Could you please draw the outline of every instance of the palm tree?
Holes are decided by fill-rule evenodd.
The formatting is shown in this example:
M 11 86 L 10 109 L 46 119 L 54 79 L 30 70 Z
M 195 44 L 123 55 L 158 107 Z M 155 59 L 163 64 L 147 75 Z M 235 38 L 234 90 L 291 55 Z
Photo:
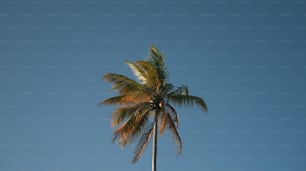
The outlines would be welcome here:
M 123 75 L 111 73 L 104 74 L 104 79 L 112 83 L 112 89 L 118 91 L 119 95 L 107 99 L 99 103 L 100 105 L 104 104 L 109 105 L 117 105 L 117 107 L 112 114 L 111 125 L 115 129 L 114 133 L 113 142 L 118 142 L 123 148 L 128 144 L 132 143 L 138 139 L 138 143 L 135 149 L 135 154 L 132 162 L 135 163 L 142 155 L 150 141 L 153 137 L 152 162 L 152 171 L 156 171 L 157 141 L 158 137 L 162 135 L 166 128 L 170 130 L 170 134 L 177 145 L 177 153 L 180 154 L 182 150 L 182 143 L 178 131 L 178 125 L 179 119 L 178 114 L 172 104 L 179 106 L 185 106 L 196 105 L 200 107 L 203 111 L 207 111 L 207 106 L 202 98 L 195 96 L 189 95 L 187 86 L 181 86 L 175 89 L 173 85 L 168 82 L 168 72 L 164 62 L 164 57 L 155 46 L 151 46 L 149 52 L 149 59 L 145 61 L 127 62 L 126 63 L 139 81 L 136 81 Z

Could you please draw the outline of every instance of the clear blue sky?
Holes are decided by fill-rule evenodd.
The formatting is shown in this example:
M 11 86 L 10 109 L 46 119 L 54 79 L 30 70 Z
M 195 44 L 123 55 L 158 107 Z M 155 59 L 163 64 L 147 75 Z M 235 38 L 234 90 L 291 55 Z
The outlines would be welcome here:
M 181 120 L 179 129 L 183 142 L 183 154 L 177 158 L 174 145 L 166 134 L 159 140 L 158 171 L 300 171 L 306 169 L 306 42 L 306 0 L 195 0 L 191 1 L 177 0 L 154 1 L 148 0 L 127 1 L 121 0 L 100 1 L 96 0 L 27 0 L 0 0 L 0 170 L 7 171 L 136 171 L 151 170 L 151 145 L 136 164 L 130 164 L 133 154 L 133 145 L 123 150 L 117 145 L 111 142 L 112 135 L 109 120 L 113 107 L 97 107 L 97 103 L 101 100 L 114 95 L 110 90 L 111 85 L 100 79 L 105 72 L 113 72 L 132 75 L 123 61 L 128 60 L 132 61 L 146 58 L 149 45 L 155 43 L 165 55 L 172 82 L 177 85 L 185 84 L 189 86 L 191 94 L 195 94 L 204 98 L 209 108 L 209 113 L 203 113 L 197 108 L 186 109 L 178 108 Z

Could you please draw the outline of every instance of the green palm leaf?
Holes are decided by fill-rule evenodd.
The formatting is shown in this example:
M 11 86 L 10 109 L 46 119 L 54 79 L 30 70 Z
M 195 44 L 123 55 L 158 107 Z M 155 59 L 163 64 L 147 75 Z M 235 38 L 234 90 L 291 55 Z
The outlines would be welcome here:
M 186 105 L 190 106 L 195 105 L 200 106 L 200 107 L 203 111 L 207 111 L 207 106 L 205 102 L 202 98 L 196 96 L 186 95 L 172 95 L 168 97 L 169 101 L 170 101 L 177 105 L 181 106 Z
M 168 96 L 179 95 L 189 95 L 189 91 L 187 86 L 183 85 L 179 87 L 175 90 L 169 93 Z
M 142 85 L 131 79 L 123 75 L 110 73 L 108 73 L 104 75 L 104 78 L 105 80 L 110 82 L 113 83 L 112 89 L 114 90 L 118 90 L 119 92 L 119 94 L 124 94 L 132 91 L 136 91 L 143 90 L 144 88 Z
M 165 64 L 163 55 L 160 52 L 157 48 L 156 46 L 152 45 L 151 47 L 150 45 L 149 60 L 149 61 L 154 67 L 160 80 L 164 82 L 167 78 L 169 74 L 164 64 Z

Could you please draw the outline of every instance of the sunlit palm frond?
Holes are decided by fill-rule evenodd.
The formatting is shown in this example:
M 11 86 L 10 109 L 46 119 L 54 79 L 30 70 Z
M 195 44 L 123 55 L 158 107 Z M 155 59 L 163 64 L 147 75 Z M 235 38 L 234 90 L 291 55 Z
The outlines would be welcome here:
M 173 102 L 175 104 L 180 106 L 187 105 L 191 106 L 194 105 L 200 106 L 200 107 L 203 111 L 207 111 L 207 107 L 205 101 L 201 98 L 196 96 L 186 95 L 170 95 L 172 96 L 168 96 L 169 101 Z
M 154 89 L 154 88 L 159 87 L 160 87 L 161 82 L 158 77 L 157 73 L 154 67 L 150 62 L 144 61 L 136 61 L 135 63 L 127 62 L 127 64 L 131 69 L 136 77 L 139 79 L 141 84 L 146 86 L 146 87 Z
M 142 84 L 146 84 L 148 80 L 147 79 L 145 76 L 145 72 L 144 69 L 134 63 L 131 62 L 127 62 L 125 63 L 129 66 L 133 73 L 137 78 L 140 82 Z
M 159 87 L 161 86 L 161 82 L 157 74 L 156 70 L 152 64 L 150 62 L 146 61 L 136 61 L 135 64 L 140 68 L 143 70 L 143 76 L 147 79 L 146 86 L 150 87 L 154 89 L 154 88 Z
M 134 163 L 141 157 L 143 153 L 150 141 L 153 131 L 153 122 L 142 135 L 138 143 L 138 144 L 135 149 L 135 154 L 132 161 Z

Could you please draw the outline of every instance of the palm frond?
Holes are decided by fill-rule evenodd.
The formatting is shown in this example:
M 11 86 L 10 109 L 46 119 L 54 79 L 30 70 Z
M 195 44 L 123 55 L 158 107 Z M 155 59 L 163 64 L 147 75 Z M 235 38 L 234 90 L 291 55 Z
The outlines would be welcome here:
M 179 87 L 173 91 L 168 94 L 168 96 L 177 95 L 189 95 L 189 91 L 187 86 L 183 85 Z
M 135 76 L 139 79 L 141 84 L 152 89 L 156 89 L 156 87 L 160 87 L 161 83 L 161 82 L 158 77 L 157 73 L 154 67 L 150 62 L 146 61 L 136 61 L 135 63 L 127 62 L 127 63 L 132 70 Z
M 136 112 L 137 111 L 142 109 L 140 108 L 144 108 L 148 106 L 150 104 L 148 103 L 139 103 L 134 105 L 125 107 L 118 107 L 112 114 L 111 121 L 111 125 L 113 128 L 118 126 L 128 118 Z
M 128 92 L 139 90 L 143 90 L 144 88 L 143 86 L 132 79 L 129 78 L 123 75 L 111 73 L 108 73 L 103 76 L 105 80 L 110 82 L 113 83 L 112 88 L 114 90 L 118 90 L 119 92 L 119 94 L 124 94 Z
M 162 54 L 160 52 L 155 45 L 151 45 L 150 47 L 149 56 L 149 61 L 151 61 L 153 65 L 155 65 L 157 67 L 164 67 L 164 58 Z
M 125 145 L 131 143 L 136 139 L 138 138 L 143 128 L 148 122 L 149 115 L 150 109 L 147 107 L 141 107 L 136 111 L 122 124 L 119 127 L 114 133 L 113 141 L 117 141 L 119 137 L 119 142 L 122 147 L 125 147 Z
M 160 109 L 159 119 L 158 117 L 159 125 L 159 136 L 160 138 L 163 134 L 166 128 L 167 124 L 167 114 L 165 110 L 163 108 L 161 111 Z
M 161 82 L 154 67 L 150 62 L 146 61 L 136 61 L 135 64 L 140 68 L 143 70 L 143 76 L 147 79 L 146 86 L 148 86 L 154 89 L 154 88 L 159 87 L 161 86 Z
M 152 45 L 150 46 L 149 57 L 149 62 L 152 63 L 155 69 L 160 80 L 165 81 L 169 75 L 166 67 L 165 66 L 164 57 L 157 48 L 156 46 Z
M 164 97 L 168 96 L 166 95 L 170 93 L 168 92 L 171 92 L 173 90 L 174 86 L 174 85 L 170 83 L 164 83 L 164 84 L 161 89 L 161 95 Z
M 133 92 L 129 92 L 124 95 L 122 95 L 111 97 L 102 101 L 103 102 L 98 103 L 98 105 L 129 105 L 133 104 L 140 103 L 148 102 L 150 99 L 150 95 L 145 92 L 141 91 L 131 91 Z
M 203 111 L 207 111 L 207 106 L 205 102 L 202 98 L 196 96 L 186 95 L 182 95 L 176 94 L 178 95 L 173 94 L 173 95 L 168 96 L 169 101 L 170 101 L 177 105 L 181 106 L 186 105 L 190 106 L 195 105 L 200 106 L 200 107 Z
M 179 118 L 178 113 L 176 111 L 174 107 L 173 107 L 168 103 L 167 102 L 166 106 L 168 113 L 174 123 L 174 124 L 176 127 L 177 128 L 178 128 Z
M 98 103 L 99 106 L 104 105 L 119 105 L 124 103 L 124 101 L 125 95 L 118 95 L 120 96 L 116 96 L 108 98 Z
M 144 69 L 139 66 L 135 64 L 130 62 L 126 62 L 127 65 L 129 66 L 133 73 L 141 83 L 142 84 L 146 84 L 148 80 L 147 79 L 144 75 L 145 75 L 145 73 Z
M 179 155 L 182 151 L 182 142 L 176 127 L 172 119 L 171 120 L 171 115 L 170 117 L 169 113 L 167 113 L 167 124 L 171 134 L 172 138 L 173 139 L 174 139 L 177 145 L 177 152 Z
M 138 144 L 135 149 L 135 154 L 133 158 L 132 163 L 134 163 L 141 157 L 143 153 L 150 141 L 153 131 L 153 123 L 146 129 L 148 130 L 144 132 L 139 141 Z

